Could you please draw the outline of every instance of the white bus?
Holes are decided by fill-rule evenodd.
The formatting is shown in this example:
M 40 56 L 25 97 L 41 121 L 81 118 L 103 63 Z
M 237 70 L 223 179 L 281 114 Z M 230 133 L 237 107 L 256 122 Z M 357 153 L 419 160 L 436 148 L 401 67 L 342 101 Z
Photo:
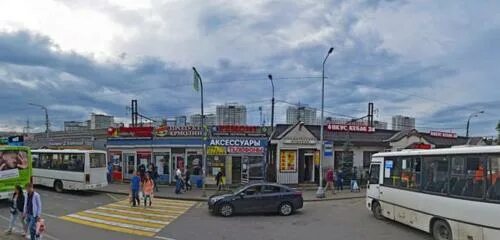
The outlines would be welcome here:
M 33 182 L 36 184 L 54 188 L 58 192 L 65 190 L 84 190 L 97 188 L 107 186 L 107 181 L 106 152 L 95 150 L 56 150 L 44 149 L 42 150 L 32 150 L 33 168 Z
M 394 152 L 379 153 L 372 156 L 366 202 L 367 206 L 378 219 L 391 219 L 432 234 L 435 240 L 500 240 L 500 146 L 485 146 L 483 147 L 466 147 L 426 150 L 413 150 Z

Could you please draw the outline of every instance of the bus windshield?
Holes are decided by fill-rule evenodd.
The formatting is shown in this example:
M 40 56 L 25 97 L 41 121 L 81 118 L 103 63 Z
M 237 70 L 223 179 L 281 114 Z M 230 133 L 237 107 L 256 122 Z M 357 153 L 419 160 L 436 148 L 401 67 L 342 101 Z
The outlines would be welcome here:
M 106 157 L 104 153 L 90 153 L 90 167 L 93 168 L 102 168 L 106 167 Z

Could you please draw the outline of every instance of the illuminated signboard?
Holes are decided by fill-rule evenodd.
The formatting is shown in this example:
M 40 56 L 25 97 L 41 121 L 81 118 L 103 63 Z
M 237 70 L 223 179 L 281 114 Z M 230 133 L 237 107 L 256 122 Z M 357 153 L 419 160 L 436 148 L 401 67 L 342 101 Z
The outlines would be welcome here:
M 356 125 L 336 124 L 328 124 L 327 127 L 328 130 L 333 131 L 355 132 L 361 132 L 370 133 L 375 132 L 375 128 L 373 127 L 368 126 L 364 125 Z
M 200 126 L 160 126 L 154 130 L 154 135 L 158 137 L 173 136 L 201 136 L 202 134 L 202 130 Z
M 257 154 L 261 154 L 264 152 L 264 148 L 262 147 L 240 147 L 230 146 L 232 147 L 227 147 L 227 152 L 230 153 L 240 153 Z
M 435 137 L 450 138 L 457 138 L 457 134 L 456 133 L 446 132 L 434 131 L 430 131 L 430 135 Z
M 207 155 L 225 155 L 226 153 L 226 149 L 225 147 L 217 146 L 211 146 L 207 147 Z
M 153 127 L 121 127 L 117 128 L 108 128 L 107 132 L 109 137 L 152 137 Z

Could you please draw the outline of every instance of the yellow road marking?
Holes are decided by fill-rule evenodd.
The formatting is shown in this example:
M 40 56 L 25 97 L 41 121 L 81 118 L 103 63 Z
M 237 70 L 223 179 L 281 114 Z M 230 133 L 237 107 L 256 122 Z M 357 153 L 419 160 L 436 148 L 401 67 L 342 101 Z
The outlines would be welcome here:
M 154 214 L 147 214 L 136 212 L 132 212 L 124 210 L 110 209 L 109 209 L 102 207 L 98 207 L 100 208 L 92 209 L 92 211 L 94 211 L 113 214 L 125 216 L 140 217 L 145 219 L 156 220 L 167 220 L 167 221 L 172 219 L 176 217 L 174 217 L 166 215 Z
M 188 210 L 189 209 L 175 210 L 156 209 L 148 208 L 146 209 L 142 207 L 132 207 L 115 204 L 110 204 L 105 206 L 109 208 L 124 209 L 135 212 L 148 213 L 158 214 L 159 213 L 168 213 L 181 214 Z
M 151 207 L 149 206 L 148 205 L 147 209 L 173 209 L 171 210 L 180 209 L 187 209 L 191 207 L 193 205 L 186 206 L 168 205 L 160 205 L 153 202 Z M 121 202 L 117 202 L 119 203 L 114 203 L 108 205 L 118 205 L 130 207 L 130 204 Z M 138 207 L 142 207 L 145 205 L 141 205 Z
M 88 217 L 96 219 L 105 220 L 105 221 L 121 223 L 135 225 L 144 227 L 155 228 L 162 228 L 165 224 L 150 223 L 136 220 L 130 220 L 119 218 L 112 217 L 99 215 L 86 212 L 80 212 L 75 215 L 78 215 Z
M 195 204 L 197 202 L 181 202 L 175 201 L 169 202 L 171 201 L 167 200 L 160 201 L 160 199 L 153 199 L 152 201 L 153 205 L 160 206 L 172 206 L 185 207 L 189 207 Z M 131 204 L 128 200 L 126 200 L 117 202 L 116 203 L 128 205 L 132 205 Z
M 114 226 L 104 224 L 100 223 L 96 223 L 79 219 L 74 218 L 68 216 L 64 216 L 59 218 L 61 219 L 75 223 L 103 229 L 113 231 L 143 236 L 149 237 L 153 237 L 156 233 L 155 232 L 151 232 L 143 231 L 132 229 Z

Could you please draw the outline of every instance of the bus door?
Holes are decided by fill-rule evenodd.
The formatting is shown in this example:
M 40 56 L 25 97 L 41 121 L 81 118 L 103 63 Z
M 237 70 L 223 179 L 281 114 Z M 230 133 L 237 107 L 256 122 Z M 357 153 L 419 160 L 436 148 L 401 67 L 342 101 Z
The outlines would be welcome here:
M 379 199 L 380 195 L 379 188 L 380 174 L 381 164 L 379 163 L 372 163 L 370 166 L 369 176 L 368 180 L 369 180 L 367 188 L 367 196 L 374 199 Z

